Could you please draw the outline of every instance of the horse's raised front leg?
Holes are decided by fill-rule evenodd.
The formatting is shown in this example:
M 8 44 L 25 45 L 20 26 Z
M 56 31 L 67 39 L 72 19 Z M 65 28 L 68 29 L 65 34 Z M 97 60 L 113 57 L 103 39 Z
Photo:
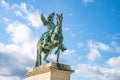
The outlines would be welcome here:
M 61 45 L 61 49 L 63 52 L 68 49 L 64 46 L 63 42 Z
M 55 62 L 59 63 L 59 60 L 60 50 L 59 48 L 57 55 L 57 61 Z
M 60 49 L 60 45 L 59 45 L 56 51 L 55 52 L 56 56 L 57 55 L 56 63 L 60 62 L 59 61 Z

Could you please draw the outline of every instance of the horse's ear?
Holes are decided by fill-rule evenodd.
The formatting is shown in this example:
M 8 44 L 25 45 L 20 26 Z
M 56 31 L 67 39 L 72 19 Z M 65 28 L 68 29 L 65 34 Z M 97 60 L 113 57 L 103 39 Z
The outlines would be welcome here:
M 63 16 L 63 13 L 61 13 L 61 16 Z
M 53 15 L 56 15 L 54 14 L 56 13 L 52 12 Z

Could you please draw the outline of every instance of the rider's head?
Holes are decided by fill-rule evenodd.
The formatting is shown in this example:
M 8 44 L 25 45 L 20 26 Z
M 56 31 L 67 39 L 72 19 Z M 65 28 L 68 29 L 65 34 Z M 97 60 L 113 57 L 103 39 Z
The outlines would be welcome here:
M 54 19 L 55 13 L 53 12 L 49 15 L 48 20 L 49 21 L 53 21 Z

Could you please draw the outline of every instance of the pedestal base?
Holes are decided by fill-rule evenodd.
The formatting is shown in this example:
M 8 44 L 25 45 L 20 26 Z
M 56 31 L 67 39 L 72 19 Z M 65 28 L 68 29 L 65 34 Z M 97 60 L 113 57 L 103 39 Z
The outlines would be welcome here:
M 51 62 L 52 63 L 45 64 L 38 67 L 36 67 L 28 71 L 26 75 L 28 79 L 29 80 L 70 80 L 70 74 L 75 71 L 73 69 L 72 71 L 69 65 L 62 64 Z

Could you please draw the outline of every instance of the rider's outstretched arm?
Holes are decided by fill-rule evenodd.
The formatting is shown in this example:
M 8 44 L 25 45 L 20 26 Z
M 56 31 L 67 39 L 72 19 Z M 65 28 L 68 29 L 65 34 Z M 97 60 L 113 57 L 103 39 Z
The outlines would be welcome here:
M 41 14 L 41 17 L 40 17 L 43 24 L 45 27 L 48 23 L 48 22 L 45 18 L 43 14 Z

